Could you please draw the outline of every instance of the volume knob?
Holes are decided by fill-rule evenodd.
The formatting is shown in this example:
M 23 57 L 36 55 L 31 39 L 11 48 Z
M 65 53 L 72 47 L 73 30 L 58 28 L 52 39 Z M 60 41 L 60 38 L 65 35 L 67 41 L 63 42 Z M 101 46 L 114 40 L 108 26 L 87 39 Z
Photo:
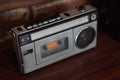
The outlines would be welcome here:
M 85 6 L 79 6 L 79 11 L 85 11 Z

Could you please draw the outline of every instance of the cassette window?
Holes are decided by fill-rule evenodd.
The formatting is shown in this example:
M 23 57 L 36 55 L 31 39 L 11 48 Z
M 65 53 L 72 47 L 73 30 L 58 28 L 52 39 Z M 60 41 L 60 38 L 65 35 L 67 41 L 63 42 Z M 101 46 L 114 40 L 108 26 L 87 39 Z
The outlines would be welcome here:
M 60 40 L 54 41 L 41 46 L 40 45 L 41 53 L 41 57 L 44 58 L 51 55 L 56 54 L 59 52 L 63 51 L 67 49 L 68 49 L 68 38 L 67 37 Z

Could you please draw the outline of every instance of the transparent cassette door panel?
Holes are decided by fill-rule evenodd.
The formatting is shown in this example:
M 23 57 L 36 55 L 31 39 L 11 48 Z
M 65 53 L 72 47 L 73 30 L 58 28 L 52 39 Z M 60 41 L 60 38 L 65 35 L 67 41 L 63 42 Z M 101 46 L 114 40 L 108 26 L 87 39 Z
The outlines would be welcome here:
M 36 56 L 37 64 L 39 64 L 46 61 L 57 58 L 58 57 L 60 57 L 64 55 L 69 54 L 73 51 L 73 31 L 71 30 L 67 30 L 69 31 L 66 31 L 53 35 L 37 41 L 35 42 Z
M 64 38 L 59 40 L 57 40 L 47 43 L 46 44 L 41 46 L 40 48 L 41 54 L 41 58 L 44 58 L 58 53 L 59 52 L 63 51 L 68 49 L 68 37 Z

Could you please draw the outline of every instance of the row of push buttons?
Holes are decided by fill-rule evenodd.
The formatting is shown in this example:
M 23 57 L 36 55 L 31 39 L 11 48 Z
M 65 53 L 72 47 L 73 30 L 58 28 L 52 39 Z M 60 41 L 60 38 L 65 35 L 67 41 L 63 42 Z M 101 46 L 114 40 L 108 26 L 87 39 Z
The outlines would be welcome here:
M 43 25 L 57 21 L 62 19 L 63 18 L 59 15 L 54 15 L 56 16 L 52 16 L 41 20 L 33 23 L 31 25 L 31 23 L 26 25 L 26 27 L 25 25 L 26 29 L 29 29 L 27 30 L 34 28 L 39 27 Z

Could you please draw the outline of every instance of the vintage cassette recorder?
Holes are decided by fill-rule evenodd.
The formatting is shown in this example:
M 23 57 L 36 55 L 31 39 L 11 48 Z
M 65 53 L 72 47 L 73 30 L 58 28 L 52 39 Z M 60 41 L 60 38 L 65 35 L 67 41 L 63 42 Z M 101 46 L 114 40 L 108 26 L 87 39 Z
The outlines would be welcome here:
M 25 74 L 41 68 L 48 65 L 64 59 L 74 55 L 77 54 L 81 53 L 85 51 L 95 47 L 96 46 L 97 34 L 97 20 L 98 16 L 97 9 L 94 7 L 90 5 L 85 5 L 87 6 L 81 6 L 69 11 L 52 16 L 39 21 L 35 23 L 25 25 L 12 28 L 13 38 L 18 61 L 19 62 L 19 66 L 21 73 Z

